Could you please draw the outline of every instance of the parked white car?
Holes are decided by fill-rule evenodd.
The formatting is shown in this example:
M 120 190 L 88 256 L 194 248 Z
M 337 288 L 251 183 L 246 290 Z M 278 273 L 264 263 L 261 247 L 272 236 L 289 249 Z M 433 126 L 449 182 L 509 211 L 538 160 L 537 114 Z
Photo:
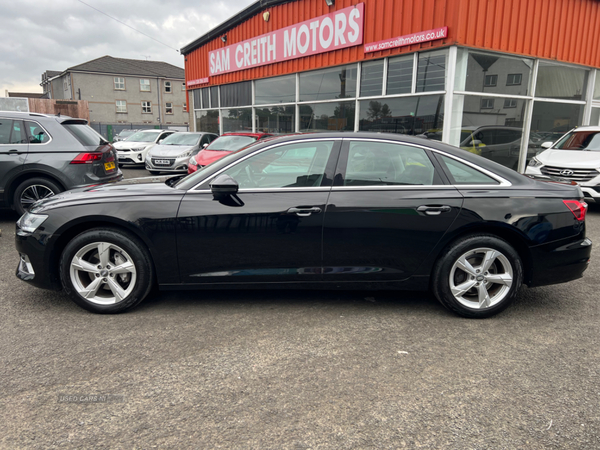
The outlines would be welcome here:
M 156 144 L 175 132 L 172 130 L 149 129 L 139 131 L 123 141 L 116 142 L 113 146 L 117 150 L 119 166 L 126 165 L 144 165 L 148 151 Z
M 579 184 L 585 196 L 586 200 L 600 203 L 600 126 L 588 126 L 573 129 L 554 143 L 546 142 L 541 146 L 546 149 L 531 159 L 525 173 L 540 178 L 546 178 L 562 182 L 575 182 Z

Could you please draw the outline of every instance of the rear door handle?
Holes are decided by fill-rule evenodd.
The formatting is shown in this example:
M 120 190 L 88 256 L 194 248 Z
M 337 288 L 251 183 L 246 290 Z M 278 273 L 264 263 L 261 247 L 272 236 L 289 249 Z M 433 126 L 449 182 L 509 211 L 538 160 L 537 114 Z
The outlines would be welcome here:
M 447 205 L 438 205 L 434 206 L 422 205 L 424 206 L 419 206 L 417 209 L 418 212 L 422 212 L 428 215 L 433 215 L 431 216 L 439 215 L 444 212 L 449 212 L 451 211 L 451 207 Z
M 321 209 L 317 207 L 305 207 L 307 208 L 299 207 L 292 207 L 287 210 L 287 213 L 291 214 L 295 214 L 298 216 L 303 217 L 307 217 L 314 213 L 315 214 L 320 213 Z

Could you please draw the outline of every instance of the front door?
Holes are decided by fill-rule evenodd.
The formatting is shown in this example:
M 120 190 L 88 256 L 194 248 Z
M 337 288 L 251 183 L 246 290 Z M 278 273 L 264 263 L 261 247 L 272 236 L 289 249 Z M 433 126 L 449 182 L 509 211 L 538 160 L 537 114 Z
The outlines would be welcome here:
M 391 141 L 364 140 L 354 139 L 344 141 L 332 190 L 325 215 L 324 230 L 324 281 L 401 281 L 417 273 L 422 262 L 434 248 L 459 213 L 463 200 L 461 194 L 452 186 L 444 185 L 434 162 L 423 148 Z
M 178 248 L 181 280 L 184 284 L 257 282 L 319 281 L 321 276 L 322 227 L 325 208 L 331 188 L 333 173 L 341 141 L 316 139 L 290 144 L 280 144 L 260 150 L 224 169 L 202 183 L 197 190 L 190 190 L 182 201 L 178 216 Z M 237 181 L 239 188 L 237 195 L 216 199 L 208 188 L 210 181 L 219 174 L 227 174 Z
M 0 117 L 0 199 L 4 196 L 8 182 L 16 177 L 23 169 L 23 165 L 27 157 L 28 147 L 27 137 L 21 120 L 13 120 Z

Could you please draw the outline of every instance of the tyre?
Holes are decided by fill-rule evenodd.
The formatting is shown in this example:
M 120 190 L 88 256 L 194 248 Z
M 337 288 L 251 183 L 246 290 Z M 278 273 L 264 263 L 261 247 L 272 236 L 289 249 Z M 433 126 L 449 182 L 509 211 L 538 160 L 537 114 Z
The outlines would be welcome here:
M 76 304 L 89 311 L 102 314 L 121 313 L 139 304 L 148 294 L 152 287 L 154 278 L 152 262 L 148 251 L 143 243 L 133 235 L 119 230 L 98 228 L 90 230 L 78 235 L 68 243 L 62 253 L 60 261 L 60 275 L 63 288 Z
M 63 191 L 63 189 L 56 183 L 46 178 L 39 177 L 35 177 L 26 180 L 20 183 L 15 190 L 13 197 L 13 205 L 18 214 L 21 215 L 28 211 L 35 202 L 41 199 L 49 197 Z
M 522 283 L 523 277 L 523 266 L 519 255 L 509 243 L 493 235 L 480 234 L 463 237 L 451 244 L 438 260 L 434 269 L 432 281 L 432 290 L 439 301 L 447 308 L 464 317 L 473 318 L 485 318 L 495 315 L 508 307 L 515 297 Z

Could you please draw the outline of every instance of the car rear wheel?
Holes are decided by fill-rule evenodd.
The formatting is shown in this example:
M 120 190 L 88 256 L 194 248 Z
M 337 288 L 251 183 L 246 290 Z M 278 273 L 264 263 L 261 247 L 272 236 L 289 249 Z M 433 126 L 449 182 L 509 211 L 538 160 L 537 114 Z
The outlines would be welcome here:
M 143 243 L 128 233 L 118 230 L 97 228 L 87 231 L 77 236 L 68 243 L 61 256 L 60 265 L 61 282 L 66 293 L 70 295 L 74 302 L 86 310 L 97 313 L 118 313 L 123 312 L 139 304 L 150 292 L 153 278 L 152 265 L 149 254 Z
M 63 189 L 54 182 L 46 178 L 39 177 L 35 177 L 26 180 L 19 184 L 15 190 L 13 198 L 13 204 L 15 209 L 20 216 L 30 209 L 33 204 L 37 201 L 51 196 L 63 191 Z
M 454 242 L 442 255 L 435 266 L 432 284 L 433 293 L 445 307 L 464 317 L 475 318 L 486 318 L 501 312 L 514 300 L 523 280 L 523 269 L 521 259 L 513 247 L 505 241 L 495 236 L 489 235 L 472 235 Z

